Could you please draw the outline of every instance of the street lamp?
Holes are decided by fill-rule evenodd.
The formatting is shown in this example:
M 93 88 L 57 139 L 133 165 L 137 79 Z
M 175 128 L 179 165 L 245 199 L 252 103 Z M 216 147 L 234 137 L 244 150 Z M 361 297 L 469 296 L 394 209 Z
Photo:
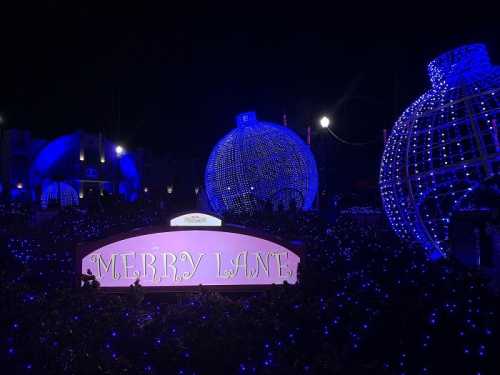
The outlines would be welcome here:
M 325 116 L 323 116 L 320 120 L 319 122 L 321 127 L 324 129 L 329 127 L 330 123 L 330 121 L 329 117 Z
M 124 148 L 120 145 L 117 145 L 115 148 L 115 152 L 118 157 L 120 157 L 125 152 Z

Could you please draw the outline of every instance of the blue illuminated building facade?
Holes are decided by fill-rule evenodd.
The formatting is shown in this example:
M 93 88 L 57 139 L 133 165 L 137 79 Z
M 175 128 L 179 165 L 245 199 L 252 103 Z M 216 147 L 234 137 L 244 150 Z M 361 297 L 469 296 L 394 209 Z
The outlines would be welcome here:
M 91 134 L 80 131 L 61 136 L 49 142 L 31 137 L 31 133 L 25 130 L 11 129 L 6 131 L 2 139 L 2 185 L 7 199 L 37 202 L 43 207 L 47 207 L 48 203 L 55 200 L 62 206 L 77 205 L 83 198 L 92 195 L 119 194 L 128 201 L 136 200 L 141 190 L 142 153 L 128 151 L 121 154 L 116 154 L 115 145 L 99 134 Z
M 381 166 L 380 186 L 384 207 L 392 227 L 400 237 L 420 243 L 428 252 L 431 258 L 436 259 L 449 254 L 449 227 L 454 214 L 468 205 L 473 194 L 486 185 L 497 188 L 500 171 L 500 153 L 499 132 L 497 124 L 500 110 L 500 68 L 491 64 L 485 46 L 478 44 L 464 46 L 440 55 L 427 66 L 432 87 L 413 103 L 398 119 L 386 144 Z
M 254 112 L 239 114 L 236 119 L 237 127 L 223 137 L 213 150 L 207 164 L 205 174 L 205 184 L 207 196 L 214 211 L 220 214 L 227 212 L 242 213 L 252 213 L 270 204 L 275 209 L 280 207 L 287 208 L 292 204 L 301 209 L 307 210 L 312 207 L 318 188 L 318 175 L 315 159 L 310 149 L 295 132 L 283 126 L 267 122 L 258 121 Z

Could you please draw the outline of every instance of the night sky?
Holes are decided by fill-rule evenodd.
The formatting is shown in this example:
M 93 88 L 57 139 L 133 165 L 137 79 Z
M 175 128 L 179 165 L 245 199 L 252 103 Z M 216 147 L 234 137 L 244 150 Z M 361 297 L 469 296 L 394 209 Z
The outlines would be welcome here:
M 485 42 L 493 62 L 500 64 L 500 30 L 497 22 L 465 22 L 457 18 L 437 29 L 417 24 L 391 23 L 390 18 L 373 17 L 368 23 L 356 17 L 356 23 L 339 13 L 329 27 L 316 31 L 291 31 L 306 28 L 296 16 L 284 25 L 279 21 L 289 19 L 285 13 L 262 23 L 255 19 L 246 31 L 230 31 L 236 16 L 223 15 L 216 18 L 204 13 L 189 16 L 165 9 L 138 9 L 121 5 L 105 8 L 67 8 L 50 1 L 48 5 L 2 13 L 0 76 L 0 111 L 6 119 L 7 126 L 31 129 L 36 136 L 48 139 L 78 129 L 100 131 L 131 148 L 139 146 L 150 150 L 156 155 L 170 154 L 177 158 L 196 158 L 205 160 L 216 141 L 234 126 L 234 116 L 241 111 L 256 110 L 259 118 L 280 123 L 286 111 L 290 127 L 305 136 L 305 126 L 325 112 L 335 116 L 334 130 L 352 141 L 370 140 L 381 136 L 382 128 L 389 128 L 404 108 L 427 88 L 426 64 L 439 53 L 465 43 Z M 381 143 L 361 148 L 341 146 L 325 134 L 315 135 L 314 143 L 324 145 L 324 149 L 314 148 L 318 160 L 325 151 L 339 181 L 340 174 L 351 177 L 333 185 L 348 186 L 359 180 L 375 181 L 381 153 Z M 348 89 L 353 96 L 333 113 L 336 104 Z M 419 19 L 430 24 L 435 21 Z

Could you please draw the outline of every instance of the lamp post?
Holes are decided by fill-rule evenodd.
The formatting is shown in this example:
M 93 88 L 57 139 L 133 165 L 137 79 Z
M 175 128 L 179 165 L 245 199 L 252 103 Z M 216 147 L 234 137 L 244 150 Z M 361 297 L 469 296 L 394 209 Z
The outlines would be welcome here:
M 320 209 L 320 199 L 323 194 L 328 194 L 328 177 L 329 173 L 328 168 L 329 164 L 327 158 L 327 154 L 325 142 L 323 139 L 322 146 L 322 152 L 323 172 L 320 176 L 319 192 L 317 202 L 317 208 Z M 326 129 L 330 131 L 329 127 L 331 123 L 330 117 L 323 115 L 319 120 L 319 125 L 322 130 Z
M 332 130 L 332 119 L 327 115 L 323 115 L 317 120 L 321 132 L 325 130 L 337 141 L 343 144 L 351 146 L 364 146 L 380 141 L 379 136 L 375 139 L 369 141 L 363 142 L 355 142 L 349 141 L 341 137 Z M 323 170 L 323 173 L 320 173 L 320 177 L 319 192 L 317 197 L 316 206 L 319 210 L 319 197 L 323 192 L 327 185 L 326 183 L 328 175 L 328 168 L 327 168 L 329 164 L 327 160 L 326 148 L 323 143 L 322 157 L 323 161 L 323 168 L 318 168 Z M 307 126 L 307 144 L 311 147 L 311 140 L 312 126 Z M 384 133 L 385 137 L 387 135 Z
M 113 184 L 115 186 L 114 191 L 116 197 L 118 197 L 119 193 L 119 187 L 118 170 L 119 166 L 117 164 L 119 163 L 119 159 L 122 157 L 125 152 L 125 151 L 124 147 L 120 145 L 115 145 L 115 150 L 116 160 L 113 166 L 113 175 L 114 179 Z
M 319 211 L 320 205 L 320 197 L 326 185 L 327 175 L 327 171 L 326 150 L 323 144 L 322 156 L 322 160 L 323 168 L 319 167 L 319 172 L 320 170 L 319 176 L 318 193 L 316 197 L 316 201 L 315 206 Z M 324 115 L 318 120 L 319 126 L 323 129 L 328 129 L 330 125 L 331 121 L 328 116 Z M 307 144 L 312 148 L 312 127 L 310 124 L 307 128 Z
M 328 116 L 324 116 L 319 120 L 320 130 L 325 130 L 338 142 L 344 145 L 358 147 L 368 146 L 372 144 L 375 144 L 383 140 L 385 144 L 387 137 L 387 132 L 384 128 L 383 133 L 383 137 L 378 136 L 367 141 L 361 142 L 354 142 L 346 139 L 338 135 L 332 128 L 337 128 L 336 124 L 332 122 Z M 328 164 L 326 154 L 324 157 L 325 164 Z M 327 172 L 327 167 L 325 166 L 325 176 L 329 174 Z

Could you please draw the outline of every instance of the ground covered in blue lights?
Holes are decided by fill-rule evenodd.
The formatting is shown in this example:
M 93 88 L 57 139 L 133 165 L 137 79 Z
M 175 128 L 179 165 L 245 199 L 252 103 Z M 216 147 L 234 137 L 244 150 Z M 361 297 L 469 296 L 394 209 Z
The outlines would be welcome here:
M 254 295 L 234 296 L 222 295 L 203 290 L 176 300 L 162 302 L 143 295 L 140 287 L 131 287 L 128 294 L 121 296 L 101 295 L 96 286 L 74 287 L 74 246 L 78 241 L 94 239 L 142 225 L 157 223 L 161 216 L 153 209 L 123 206 L 104 213 L 84 214 L 75 210 L 60 213 L 42 227 L 30 228 L 30 215 L 22 209 L 7 206 L 0 210 L 1 271 L 0 278 L 0 357 L 3 373 L 84 374 L 236 374 L 490 374 L 499 373 L 495 356 L 498 351 L 498 298 L 489 293 L 479 276 L 464 270 L 451 262 L 429 263 L 418 250 L 401 244 L 387 228 L 353 224 L 348 218 L 341 218 L 334 224 L 329 224 L 312 214 L 287 213 L 232 220 L 265 230 L 287 239 L 305 241 L 307 252 L 301 265 L 299 285 L 279 287 Z

